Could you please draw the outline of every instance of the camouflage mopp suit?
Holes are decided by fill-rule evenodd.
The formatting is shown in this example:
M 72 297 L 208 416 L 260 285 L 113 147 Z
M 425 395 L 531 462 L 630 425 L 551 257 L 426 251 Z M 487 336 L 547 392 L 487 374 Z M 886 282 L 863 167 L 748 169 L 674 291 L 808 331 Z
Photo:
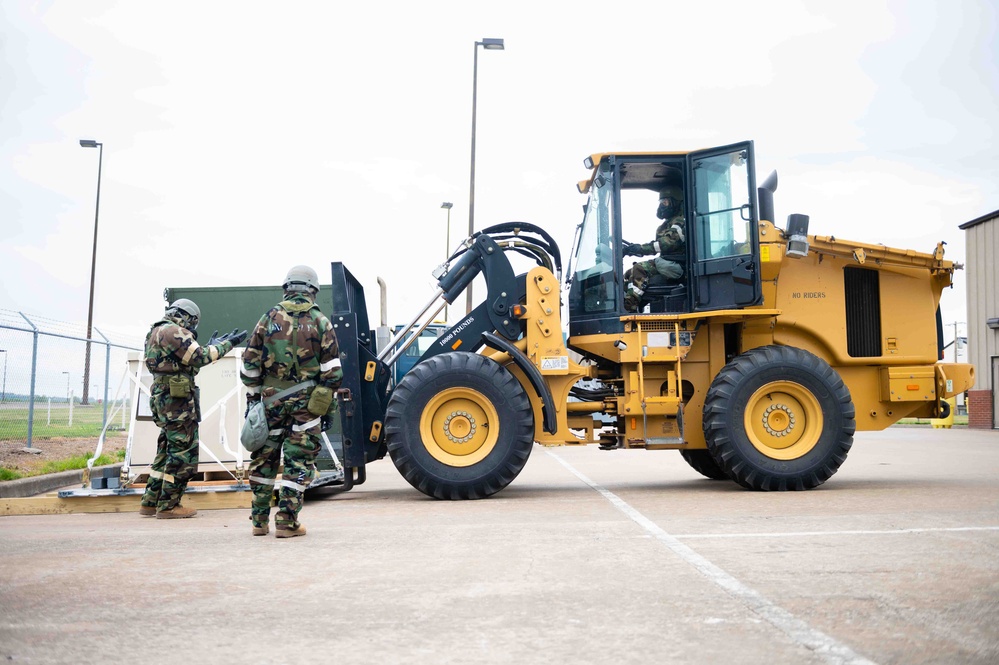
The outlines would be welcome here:
M 140 505 L 140 514 L 161 517 L 190 517 L 197 511 L 179 508 L 182 496 L 189 481 L 196 472 L 199 459 L 199 433 L 200 407 L 198 391 L 193 380 L 201 368 L 221 358 L 246 337 L 246 331 L 212 339 L 214 343 L 201 347 L 194 332 L 200 312 L 193 303 L 178 301 L 169 307 L 164 318 L 153 324 L 145 342 L 145 366 L 154 375 L 149 404 L 155 424 L 160 428 L 156 453 Z
M 319 452 L 323 420 L 333 407 L 331 402 L 317 409 L 313 394 L 332 395 L 343 380 L 338 347 L 332 324 L 314 302 L 319 285 L 313 270 L 298 265 L 290 271 L 284 286 L 286 298 L 263 315 L 250 336 L 243 358 L 241 378 L 247 389 L 247 403 L 263 398 L 269 431 L 268 441 L 251 455 L 249 478 L 253 495 L 250 519 L 254 535 L 267 535 L 272 499 L 275 495 L 278 511 L 275 518 L 276 537 L 304 536 L 305 530 L 298 518 L 302 508 L 304 491 L 316 476 L 315 460 Z M 297 271 L 306 273 L 301 282 L 292 281 Z M 283 472 L 279 481 L 276 476 L 283 461 Z

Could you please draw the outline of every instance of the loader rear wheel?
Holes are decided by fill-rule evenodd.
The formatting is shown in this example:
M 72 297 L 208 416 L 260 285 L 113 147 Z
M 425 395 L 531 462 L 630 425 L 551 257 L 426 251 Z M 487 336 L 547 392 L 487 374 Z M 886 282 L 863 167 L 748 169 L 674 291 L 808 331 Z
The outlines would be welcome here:
M 735 358 L 717 374 L 706 396 L 703 415 L 703 427 L 708 450 L 720 469 L 742 486 L 754 490 L 777 491 L 810 489 L 820 485 L 833 475 L 845 460 L 852 443 L 855 429 L 855 411 L 849 391 L 838 374 L 822 359 L 804 350 L 786 346 L 767 346 L 751 350 Z
M 685 450 L 681 449 L 680 453 L 683 459 L 697 472 L 709 479 L 716 480 L 729 480 L 729 476 L 721 469 L 708 450 L 699 449 L 693 450 Z
M 411 485 L 428 496 L 440 499 L 477 499 L 493 495 L 514 480 L 526 463 L 534 443 L 534 419 L 529 399 L 519 381 L 501 365 L 478 354 L 455 352 L 432 357 L 418 364 L 404 377 L 390 398 L 386 413 L 385 427 L 387 448 L 397 469 Z

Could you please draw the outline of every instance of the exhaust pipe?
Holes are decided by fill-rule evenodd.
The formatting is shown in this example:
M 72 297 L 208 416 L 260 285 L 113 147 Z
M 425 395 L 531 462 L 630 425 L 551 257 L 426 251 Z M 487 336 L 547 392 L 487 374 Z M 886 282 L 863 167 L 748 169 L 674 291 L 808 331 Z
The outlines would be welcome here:
M 777 188 L 778 184 L 778 177 L 775 169 L 764 181 L 758 188 L 759 214 L 759 219 L 769 221 L 774 224 L 775 218 L 773 195 Z

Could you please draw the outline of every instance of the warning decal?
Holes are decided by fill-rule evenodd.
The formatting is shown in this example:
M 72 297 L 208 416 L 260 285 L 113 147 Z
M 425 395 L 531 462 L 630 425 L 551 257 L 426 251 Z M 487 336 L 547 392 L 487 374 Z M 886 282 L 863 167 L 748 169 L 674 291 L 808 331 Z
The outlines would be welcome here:
M 569 366 L 568 360 L 568 356 L 555 356 L 553 357 L 542 357 L 541 362 L 541 370 L 568 370 Z

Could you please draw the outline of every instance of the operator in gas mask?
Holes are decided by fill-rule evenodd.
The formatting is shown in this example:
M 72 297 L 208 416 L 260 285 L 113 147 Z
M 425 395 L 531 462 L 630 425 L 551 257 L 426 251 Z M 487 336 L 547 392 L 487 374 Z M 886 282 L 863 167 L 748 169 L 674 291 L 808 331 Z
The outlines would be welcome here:
M 662 222 L 655 231 L 655 240 L 642 244 L 625 242 L 623 249 L 624 256 L 643 256 L 656 255 L 655 258 L 637 263 L 624 274 L 625 281 L 630 282 L 625 295 L 624 304 L 627 311 L 637 311 L 641 302 L 641 297 L 651 277 L 657 274 L 662 276 L 666 283 L 680 283 L 684 273 L 684 265 L 686 261 L 686 243 L 685 220 L 683 208 L 683 191 L 679 186 L 669 185 L 661 189 L 657 216 Z

